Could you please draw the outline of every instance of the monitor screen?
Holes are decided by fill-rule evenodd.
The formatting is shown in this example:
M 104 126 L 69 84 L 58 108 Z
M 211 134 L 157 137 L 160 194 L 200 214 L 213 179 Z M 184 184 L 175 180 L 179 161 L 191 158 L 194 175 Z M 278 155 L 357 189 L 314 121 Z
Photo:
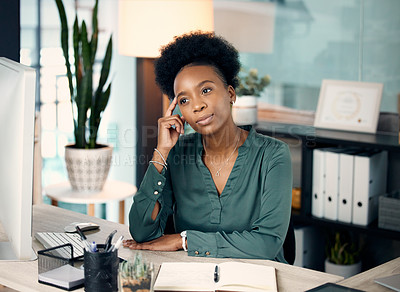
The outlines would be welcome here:
M 0 260 L 29 260 L 36 257 L 32 247 L 32 207 L 33 173 L 34 133 L 36 70 L 29 67 L 8 59 L 0 57 L 0 133 L 1 137 L 0 152 Z

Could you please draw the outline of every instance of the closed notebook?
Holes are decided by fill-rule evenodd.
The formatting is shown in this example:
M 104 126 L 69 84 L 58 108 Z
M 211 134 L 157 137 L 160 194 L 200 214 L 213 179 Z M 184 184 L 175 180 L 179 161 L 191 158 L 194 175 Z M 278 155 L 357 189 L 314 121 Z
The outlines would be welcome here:
M 219 264 L 211 263 L 186 263 L 179 262 L 175 263 L 162 263 L 160 270 L 154 285 L 154 291 L 277 291 L 276 273 L 274 267 L 261 265 L 237 262 L 227 262 Z M 215 267 L 218 265 L 219 271 L 219 281 L 215 283 L 214 278 Z

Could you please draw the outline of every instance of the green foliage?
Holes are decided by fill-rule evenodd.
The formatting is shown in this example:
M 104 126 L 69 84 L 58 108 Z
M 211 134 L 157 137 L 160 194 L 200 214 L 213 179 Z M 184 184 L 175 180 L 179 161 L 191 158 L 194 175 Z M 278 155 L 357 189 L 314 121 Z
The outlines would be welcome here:
M 79 26 L 78 19 L 76 15 L 73 27 L 74 74 L 72 74 L 71 65 L 69 61 L 69 34 L 67 19 L 64 6 L 62 0 L 55 0 L 59 13 L 61 24 L 61 45 L 65 59 L 74 120 L 74 125 L 75 147 L 89 149 L 96 148 L 97 135 L 102 113 L 107 106 L 111 90 L 111 81 L 105 90 L 103 90 L 109 75 L 112 53 L 112 37 L 110 37 L 102 65 L 100 79 L 96 90 L 93 89 L 93 67 L 97 50 L 98 36 L 98 23 L 97 19 L 98 9 L 98 0 L 96 0 L 93 10 L 92 23 L 92 34 L 89 41 L 89 37 L 85 21 Z
M 148 263 L 147 261 L 143 259 L 142 254 L 138 252 L 139 253 L 135 253 L 134 257 L 129 259 L 125 261 L 120 264 L 120 271 L 122 278 L 127 279 L 140 280 L 144 278 L 148 278 L 150 277 L 152 272 L 153 272 L 153 265 L 152 263 Z
M 350 239 L 350 237 L 346 234 L 338 232 L 335 232 L 332 240 L 328 242 L 326 253 L 328 258 L 330 262 L 341 265 L 349 265 L 357 263 L 359 261 L 360 255 L 361 250 L 355 242 Z
M 250 69 L 247 73 L 243 68 L 239 74 L 239 85 L 236 90 L 236 94 L 239 96 L 249 95 L 259 97 L 266 86 L 270 85 L 270 79 L 269 75 L 266 75 L 260 78 L 258 76 L 258 70 L 254 68 Z

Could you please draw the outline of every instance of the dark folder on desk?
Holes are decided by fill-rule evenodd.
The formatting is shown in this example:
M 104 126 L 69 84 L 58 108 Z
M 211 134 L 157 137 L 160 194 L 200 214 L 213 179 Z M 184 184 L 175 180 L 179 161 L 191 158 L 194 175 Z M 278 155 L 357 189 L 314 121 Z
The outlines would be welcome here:
M 355 289 L 343 286 L 333 283 L 326 283 L 322 285 L 312 289 L 305 291 L 306 292 L 364 292 L 361 290 Z

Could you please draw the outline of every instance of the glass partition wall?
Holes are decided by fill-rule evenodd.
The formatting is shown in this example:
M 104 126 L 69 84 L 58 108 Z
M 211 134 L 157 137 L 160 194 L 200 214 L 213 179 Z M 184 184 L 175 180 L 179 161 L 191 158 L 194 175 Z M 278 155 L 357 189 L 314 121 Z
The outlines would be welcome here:
M 374 82 L 380 82 L 384 84 L 381 111 L 388 112 L 397 112 L 397 97 L 400 92 L 400 19 L 398 15 L 400 8 L 400 2 L 395 0 L 339 0 L 335 1 L 323 0 L 283 0 L 281 1 L 250 1 L 248 2 L 275 3 L 275 14 L 273 48 L 272 52 L 266 54 L 260 53 L 241 53 L 242 64 L 248 68 L 257 68 L 261 74 L 269 74 L 271 78 L 271 84 L 265 92 L 261 100 L 269 103 L 281 105 L 297 109 L 315 111 L 317 106 L 320 86 L 323 79 L 329 79 Z

